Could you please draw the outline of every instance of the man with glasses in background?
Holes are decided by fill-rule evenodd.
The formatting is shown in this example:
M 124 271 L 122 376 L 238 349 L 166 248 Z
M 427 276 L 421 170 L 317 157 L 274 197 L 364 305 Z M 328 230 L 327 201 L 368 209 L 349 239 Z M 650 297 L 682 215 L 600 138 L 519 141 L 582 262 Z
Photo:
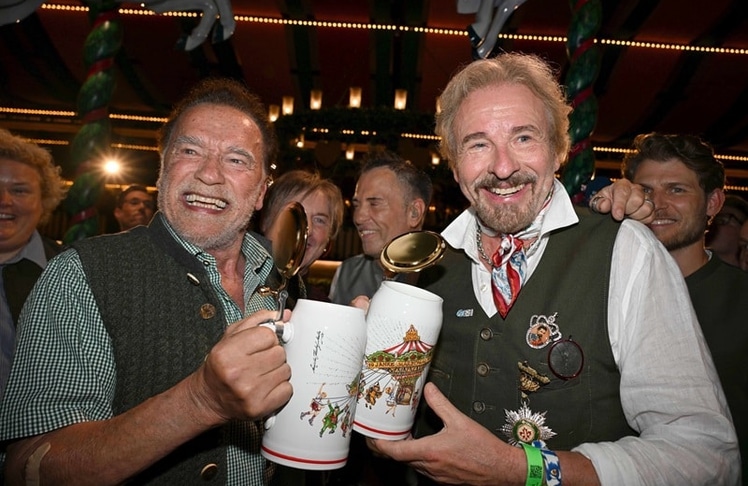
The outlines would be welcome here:
M 116 207 L 114 211 L 114 215 L 119 224 L 121 231 L 125 231 L 140 225 L 147 225 L 153 217 L 155 207 L 154 198 L 148 191 L 146 187 L 139 185 L 130 185 L 118 195 Z

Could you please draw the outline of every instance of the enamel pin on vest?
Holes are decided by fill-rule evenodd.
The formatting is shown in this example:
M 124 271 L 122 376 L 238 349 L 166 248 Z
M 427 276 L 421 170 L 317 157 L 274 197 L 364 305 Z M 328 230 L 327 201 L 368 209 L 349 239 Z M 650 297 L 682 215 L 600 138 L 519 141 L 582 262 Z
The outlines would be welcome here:
M 547 412 L 533 412 L 529 405 L 531 394 L 536 392 L 551 382 L 551 378 L 537 371 L 526 362 L 518 362 L 518 387 L 521 393 L 521 407 L 516 411 L 505 410 L 506 421 L 501 430 L 510 444 L 517 445 L 521 443 L 530 444 L 536 441 L 545 441 L 556 435 L 551 428 L 545 425 Z M 566 381 L 577 377 L 583 371 L 584 357 L 581 346 L 570 338 L 563 339 L 557 319 L 558 312 L 551 315 L 533 315 L 530 319 L 529 326 L 525 336 L 526 343 L 530 348 L 539 350 L 548 347 L 547 362 L 549 370 L 559 379 Z
M 526 334 L 526 342 L 532 349 L 542 349 L 550 345 L 548 356 L 548 365 L 554 375 L 563 380 L 569 380 L 578 376 L 582 372 L 584 361 L 584 354 L 580 345 L 570 338 L 563 339 L 557 320 L 558 312 L 549 316 L 541 315 L 533 315 L 530 320 L 529 328 Z

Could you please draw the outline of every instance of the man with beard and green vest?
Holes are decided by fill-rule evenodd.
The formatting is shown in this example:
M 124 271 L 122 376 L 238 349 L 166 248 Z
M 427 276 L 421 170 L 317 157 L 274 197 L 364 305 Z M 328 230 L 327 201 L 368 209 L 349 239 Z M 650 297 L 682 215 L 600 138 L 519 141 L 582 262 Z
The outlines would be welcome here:
M 422 274 L 418 284 L 443 297 L 443 325 L 422 397 L 428 406 L 420 411 L 412 441 L 368 440 L 375 452 L 413 466 L 423 483 L 560 485 L 587 484 L 703 484 L 739 485 L 740 461 L 735 431 L 720 383 L 677 265 L 647 227 L 635 221 L 614 222 L 612 218 L 575 209 L 555 174 L 569 154 L 569 106 L 550 66 L 536 56 L 509 53 L 473 62 L 455 76 L 441 94 L 435 133 L 441 137 L 441 153 L 449 160 L 455 179 L 472 205 L 441 233 L 450 245 L 442 261 Z

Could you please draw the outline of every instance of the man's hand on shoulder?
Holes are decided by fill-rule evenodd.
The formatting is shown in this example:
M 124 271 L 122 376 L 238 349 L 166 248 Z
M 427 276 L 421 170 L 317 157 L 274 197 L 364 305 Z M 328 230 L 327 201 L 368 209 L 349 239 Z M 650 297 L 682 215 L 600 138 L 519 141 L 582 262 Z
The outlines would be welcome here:
M 595 212 L 602 214 L 610 213 L 614 219 L 620 221 L 625 218 L 629 218 L 646 224 L 650 222 L 654 219 L 654 203 L 647 197 L 642 186 L 633 183 L 625 179 L 619 179 L 612 184 L 602 188 L 591 198 L 589 206 Z

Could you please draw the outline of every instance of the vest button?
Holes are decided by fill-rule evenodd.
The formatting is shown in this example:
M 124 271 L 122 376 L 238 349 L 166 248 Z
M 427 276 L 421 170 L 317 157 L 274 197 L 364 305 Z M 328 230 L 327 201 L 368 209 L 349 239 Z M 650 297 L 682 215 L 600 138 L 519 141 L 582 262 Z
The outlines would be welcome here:
M 480 414 L 484 412 L 486 407 L 484 403 L 480 401 L 474 401 L 472 405 L 473 411 Z
M 207 304 L 203 304 L 200 308 L 200 314 L 203 319 L 209 319 L 213 318 L 216 314 L 216 307 L 211 304 L 205 303 Z
M 200 474 L 201 478 L 206 481 L 209 481 L 215 478 L 218 473 L 218 466 L 214 463 L 210 463 L 203 467 Z
M 491 340 L 493 336 L 493 332 L 488 328 L 482 328 L 480 332 L 480 336 L 482 340 L 487 341 Z
M 490 368 L 488 364 L 484 363 L 479 363 L 476 368 L 476 371 L 479 376 L 484 377 L 488 375 L 490 371 Z

